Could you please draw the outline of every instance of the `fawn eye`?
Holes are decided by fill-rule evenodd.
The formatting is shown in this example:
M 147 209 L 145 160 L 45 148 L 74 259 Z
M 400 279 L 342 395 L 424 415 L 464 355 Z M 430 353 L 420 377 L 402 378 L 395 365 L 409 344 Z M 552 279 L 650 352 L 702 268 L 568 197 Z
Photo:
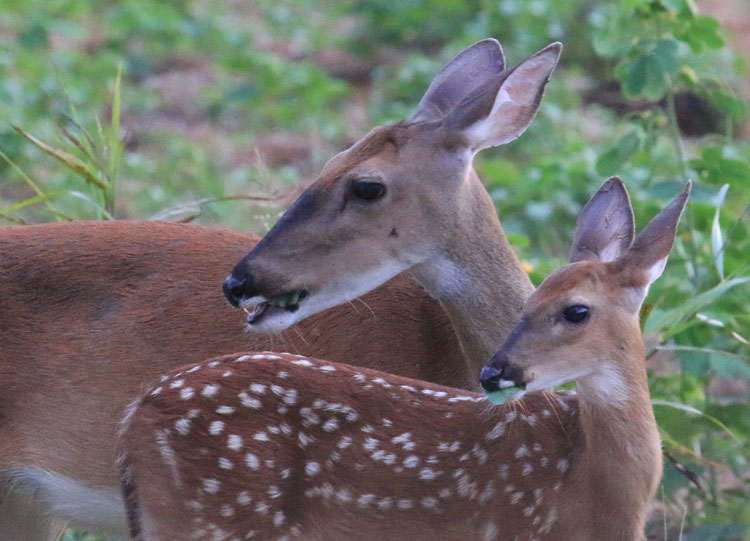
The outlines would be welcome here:
M 589 307 L 582 305 L 573 305 L 565 308 L 562 312 L 564 319 L 572 323 L 580 323 L 587 319 L 589 312 Z
M 362 180 L 352 183 L 351 190 L 354 196 L 360 199 L 365 200 L 372 201 L 383 197 L 386 191 L 385 185 L 381 183 L 367 180 Z

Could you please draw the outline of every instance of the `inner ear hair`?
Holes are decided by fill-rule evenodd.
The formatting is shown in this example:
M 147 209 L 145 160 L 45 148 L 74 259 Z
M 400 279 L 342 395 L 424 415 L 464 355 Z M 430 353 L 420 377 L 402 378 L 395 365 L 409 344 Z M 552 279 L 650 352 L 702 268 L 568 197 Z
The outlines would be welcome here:
M 623 266 L 644 271 L 650 274 L 650 281 L 654 280 L 661 272 L 674 242 L 680 217 L 686 205 L 691 190 L 692 182 L 688 181 L 682 193 L 648 223 L 637 237 L 628 251 L 622 258 Z
M 491 79 L 505 70 L 505 61 L 503 51 L 499 42 L 491 37 L 476 43 L 465 49 L 445 65 L 435 77 L 427 90 L 410 121 L 419 122 L 439 120 L 486 80 Z
M 634 233 L 634 220 L 632 208 L 627 189 L 619 177 L 613 176 L 607 180 L 587 203 L 582 210 L 577 221 L 571 253 L 570 261 L 574 262 L 586 260 L 613 261 L 626 252 L 631 245 Z

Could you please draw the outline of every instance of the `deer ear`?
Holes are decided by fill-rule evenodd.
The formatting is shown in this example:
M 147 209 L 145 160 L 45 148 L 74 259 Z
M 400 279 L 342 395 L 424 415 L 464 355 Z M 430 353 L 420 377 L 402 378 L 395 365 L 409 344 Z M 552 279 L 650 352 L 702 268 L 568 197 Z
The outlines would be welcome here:
M 647 224 L 637 237 L 628 251 L 619 260 L 622 285 L 631 289 L 633 298 L 639 308 L 646 296 L 650 285 L 662 274 L 675 239 L 678 222 L 687 202 L 691 189 L 692 183 L 688 181 L 682 193 Z
M 632 208 L 627 190 L 620 178 L 615 176 L 608 179 L 587 203 L 582 210 L 577 221 L 572 250 L 570 258 L 571 262 L 586 260 L 597 260 L 605 262 L 615 260 L 627 251 L 632 241 L 634 233 L 634 221 Z
M 538 110 L 544 89 L 557 63 L 563 47 L 560 43 L 553 43 L 529 58 L 514 68 L 484 82 L 466 97 L 446 116 L 445 126 L 448 130 L 459 133 L 467 139 L 471 150 L 475 152 L 489 147 L 501 145 L 517 138 L 524 132 Z
M 427 90 L 411 120 L 413 122 L 437 120 L 441 119 L 468 95 L 485 81 L 496 77 L 503 72 L 505 65 L 504 57 L 501 45 L 497 40 L 490 38 L 481 41 L 467 48 L 445 65 L 435 77 Z

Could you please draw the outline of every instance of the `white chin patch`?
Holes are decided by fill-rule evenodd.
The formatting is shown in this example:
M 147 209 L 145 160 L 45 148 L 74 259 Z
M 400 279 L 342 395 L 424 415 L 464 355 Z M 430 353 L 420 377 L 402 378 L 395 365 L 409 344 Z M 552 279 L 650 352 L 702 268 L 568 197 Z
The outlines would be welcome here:
M 263 316 L 261 320 L 245 327 L 248 332 L 271 333 L 277 333 L 308 317 L 338 305 L 352 300 L 376 288 L 411 266 L 408 264 L 391 261 L 378 268 L 349 277 L 336 280 L 323 291 L 311 292 L 299 302 L 299 308 L 295 311 L 274 311 Z

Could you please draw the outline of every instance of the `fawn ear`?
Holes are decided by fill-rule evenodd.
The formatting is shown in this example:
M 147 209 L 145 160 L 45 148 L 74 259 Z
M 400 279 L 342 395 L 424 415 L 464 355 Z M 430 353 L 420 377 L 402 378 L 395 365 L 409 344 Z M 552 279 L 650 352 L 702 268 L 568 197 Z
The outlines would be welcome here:
M 606 262 L 615 260 L 627 251 L 631 244 L 634 233 L 634 221 L 632 208 L 627 190 L 619 177 L 614 176 L 608 179 L 587 203 L 582 210 L 577 221 L 572 250 L 570 258 L 571 262 L 586 260 L 596 260 Z
M 444 66 L 435 77 L 419 104 L 417 110 L 410 120 L 414 122 L 428 121 L 441 119 L 465 98 L 469 94 L 487 80 L 495 78 L 501 74 L 506 66 L 501 45 L 497 40 L 490 38 L 481 41 L 464 50 Z
M 647 224 L 635 240 L 630 248 L 619 260 L 622 286 L 632 288 L 634 300 L 639 308 L 647 293 L 650 285 L 662 274 L 675 239 L 678 222 L 687 202 L 691 190 L 692 182 L 688 181 L 682 193 Z
M 552 72 L 556 66 L 562 50 L 561 43 L 553 43 L 513 68 L 483 82 L 469 94 L 446 116 L 444 125 L 448 130 L 464 136 L 473 152 L 512 141 L 521 135 L 526 129 L 539 108 L 544 89 Z

